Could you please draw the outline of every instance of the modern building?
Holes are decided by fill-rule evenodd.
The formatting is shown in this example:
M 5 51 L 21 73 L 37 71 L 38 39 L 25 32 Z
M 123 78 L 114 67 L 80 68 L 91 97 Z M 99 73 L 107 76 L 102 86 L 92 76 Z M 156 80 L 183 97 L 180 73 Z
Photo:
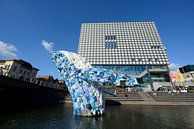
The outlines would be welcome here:
M 185 90 L 193 92 L 194 90 L 194 65 L 187 65 L 182 67 L 181 67 L 175 71 L 170 71 L 170 76 L 172 84 L 174 88 L 174 89 L 179 91 L 181 88 L 181 90 Z
M 166 49 L 162 43 L 158 32 L 156 26 L 154 22 L 115 22 L 111 23 L 83 23 L 81 26 L 80 38 L 79 43 L 78 54 L 85 58 L 89 62 L 94 66 L 108 69 L 112 69 L 117 72 L 136 77 L 138 81 L 141 85 L 141 90 L 147 91 L 151 91 L 156 90 L 160 87 L 166 85 L 170 85 L 169 71 L 168 67 L 169 61 L 168 57 L 166 53 Z
M 190 81 L 194 82 L 194 65 L 188 65 L 184 66 L 180 68 L 179 67 L 179 71 L 183 74 L 186 81 Z
M 7 76 L 11 76 L 16 77 L 21 79 L 25 79 L 36 78 L 37 73 L 39 70 L 40 69 L 35 68 L 29 63 L 23 60 L 19 60 L 13 59 L 15 60 L 0 60 L 0 72 L 1 72 Z

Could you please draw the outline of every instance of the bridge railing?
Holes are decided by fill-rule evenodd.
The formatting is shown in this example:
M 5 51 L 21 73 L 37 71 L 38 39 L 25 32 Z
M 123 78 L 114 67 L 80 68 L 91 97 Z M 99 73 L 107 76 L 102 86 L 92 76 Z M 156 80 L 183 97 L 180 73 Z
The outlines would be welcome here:
M 35 78 L 30 78 L 25 76 L 21 74 L 13 73 L 11 73 L 6 70 L 0 68 L 0 75 L 6 76 L 12 78 L 20 80 L 26 82 L 34 84 L 39 86 L 52 88 L 57 89 L 65 89 L 65 86 L 61 84 L 56 84 L 52 82 L 44 80 L 42 80 Z

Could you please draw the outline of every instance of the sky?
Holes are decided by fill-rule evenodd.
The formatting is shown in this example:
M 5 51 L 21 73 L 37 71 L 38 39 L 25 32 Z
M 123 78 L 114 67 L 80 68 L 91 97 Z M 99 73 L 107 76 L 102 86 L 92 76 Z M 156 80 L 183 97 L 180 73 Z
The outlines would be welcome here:
M 49 51 L 56 50 L 66 50 L 76 52 L 78 47 L 80 30 L 81 23 L 96 22 L 127 22 L 134 21 L 138 22 L 145 21 L 154 21 L 158 29 L 162 41 L 167 50 L 167 52 L 172 68 L 194 63 L 194 0 L 0 0 L 0 59 L 11 59 L 13 58 L 22 59 L 31 63 L 35 67 L 40 68 L 39 75 L 53 75 L 58 78 L 61 78 L 54 64 L 52 63 Z

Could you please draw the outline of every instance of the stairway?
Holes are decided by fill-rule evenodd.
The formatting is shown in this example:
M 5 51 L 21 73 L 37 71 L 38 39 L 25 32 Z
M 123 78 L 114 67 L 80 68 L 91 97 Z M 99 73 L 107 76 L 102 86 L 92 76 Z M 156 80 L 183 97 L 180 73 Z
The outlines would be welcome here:
M 138 92 L 139 96 L 141 96 L 144 101 L 147 102 L 155 102 L 155 101 L 148 93 L 144 92 Z

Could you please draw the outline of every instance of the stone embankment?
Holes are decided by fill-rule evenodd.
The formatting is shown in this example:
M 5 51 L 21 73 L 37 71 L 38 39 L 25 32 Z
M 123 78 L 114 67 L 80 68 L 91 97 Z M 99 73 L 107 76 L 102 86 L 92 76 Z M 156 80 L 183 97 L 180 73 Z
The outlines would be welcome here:
M 105 96 L 106 100 L 106 104 L 109 105 L 119 105 L 123 104 L 140 105 L 194 105 L 194 93 L 175 93 L 159 92 L 155 93 L 151 92 L 118 92 L 116 96 L 115 97 L 113 96 L 107 95 Z M 67 97 L 65 101 L 67 103 L 72 103 L 71 98 L 69 97 Z
M 160 93 L 146 92 L 133 92 L 135 93 L 130 92 L 124 93 L 125 92 L 121 92 L 117 93 L 116 97 L 108 96 L 106 96 L 106 100 L 109 101 L 114 101 L 121 104 L 127 104 L 144 105 L 194 105 L 194 93 L 168 93 L 164 92 Z

